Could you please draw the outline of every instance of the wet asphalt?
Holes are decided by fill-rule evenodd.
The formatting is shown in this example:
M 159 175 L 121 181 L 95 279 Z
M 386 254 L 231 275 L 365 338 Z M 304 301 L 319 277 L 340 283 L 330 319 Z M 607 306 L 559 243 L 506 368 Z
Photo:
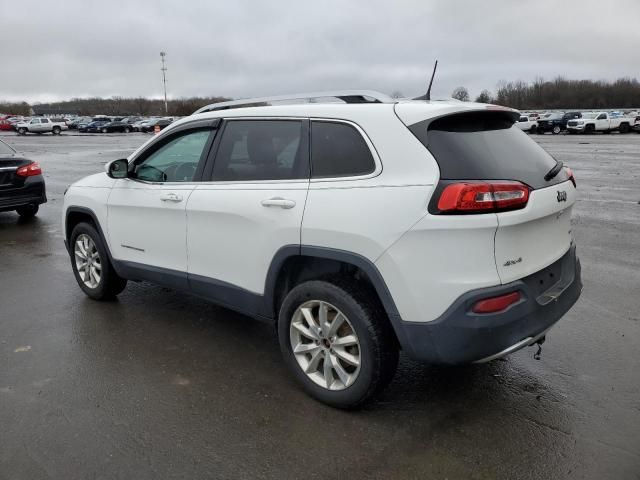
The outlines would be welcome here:
M 130 285 L 115 303 L 92 302 L 77 288 L 63 244 L 60 221 L 63 191 L 74 180 L 102 170 L 104 162 L 126 156 L 148 138 L 145 134 L 109 135 L 16 136 L 4 133 L 0 138 L 42 164 L 50 197 L 35 220 L 22 223 L 14 213 L 0 213 L 0 479 L 306 478 L 463 479 L 640 479 L 640 135 L 533 136 L 544 148 L 574 169 L 580 196 L 574 211 L 574 233 L 583 267 L 584 292 L 580 300 L 549 334 L 539 362 L 533 359 L 533 347 L 491 364 L 452 368 L 427 366 L 402 358 L 395 380 L 377 400 L 358 412 L 340 412 L 313 401 L 298 389 L 282 364 L 276 338 L 271 327 L 180 293 L 144 283 Z

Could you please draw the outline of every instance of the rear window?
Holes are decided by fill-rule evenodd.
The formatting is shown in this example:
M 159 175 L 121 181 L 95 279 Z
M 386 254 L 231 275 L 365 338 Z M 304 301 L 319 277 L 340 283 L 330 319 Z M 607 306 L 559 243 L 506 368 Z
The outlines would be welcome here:
M 15 153 L 13 149 L 1 141 L 0 142 L 0 155 L 12 155 Z
M 439 165 L 442 180 L 516 180 L 524 183 L 535 189 L 541 188 L 562 182 L 569 179 L 564 170 L 548 182 L 544 180 L 545 174 L 555 166 L 556 160 L 520 129 L 513 127 L 513 118 L 508 114 L 500 112 L 472 112 L 452 115 L 432 121 L 425 121 L 412 125 L 410 129 L 432 154 Z

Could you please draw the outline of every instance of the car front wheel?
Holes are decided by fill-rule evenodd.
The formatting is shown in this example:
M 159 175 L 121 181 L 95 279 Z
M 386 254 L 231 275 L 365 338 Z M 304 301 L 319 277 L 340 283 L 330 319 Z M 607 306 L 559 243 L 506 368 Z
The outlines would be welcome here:
M 278 332 L 281 350 L 286 364 L 305 391 L 313 397 L 329 405 L 340 408 L 353 408 L 367 401 L 386 386 L 393 377 L 398 361 L 398 348 L 394 333 L 378 301 L 372 294 L 346 282 L 309 281 L 297 286 L 288 293 L 281 306 L 278 324 Z
M 78 284 L 87 296 L 96 300 L 105 300 L 112 299 L 124 290 L 128 281 L 118 276 L 110 263 L 104 243 L 95 228 L 90 223 L 80 223 L 73 230 L 69 246 L 73 271 Z

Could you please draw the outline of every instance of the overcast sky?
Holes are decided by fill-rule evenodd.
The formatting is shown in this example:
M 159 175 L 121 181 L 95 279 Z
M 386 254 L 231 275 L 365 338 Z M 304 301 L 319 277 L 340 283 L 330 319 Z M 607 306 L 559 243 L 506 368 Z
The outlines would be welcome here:
M 494 90 L 498 81 L 563 75 L 572 78 L 613 79 L 623 76 L 640 77 L 640 0 L 493 0 L 281 1 L 208 1 L 204 0 L 102 1 L 32 1 L 0 0 L 0 30 L 3 40 L 0 50 L 0 100 L 46 101 L 89 96 L 162 96 L 159 51 L 167 51 L 168 96 L 214 95 L 244 97 L 334 89 L 367 88 L 389 93 L 400 90 L 405 96 L 422 94 L 435 58 L 441 61 L 433 90 L 435 98 L 449 96 L 456 86 L 465 85 L 474 97 L 484 88 Z

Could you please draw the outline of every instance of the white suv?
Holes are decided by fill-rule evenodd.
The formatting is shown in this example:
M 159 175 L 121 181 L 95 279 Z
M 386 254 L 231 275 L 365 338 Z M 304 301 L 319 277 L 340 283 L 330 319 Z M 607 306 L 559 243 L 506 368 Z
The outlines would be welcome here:
M 307 392 L 324 402 L 343 408 L 360 404 L 392 380 L 400 348 L 413 358 L 433 363 L 454 364 L 487 361 L 544 340 L 545 333 L 577 301 L 582 288 L 579 265 L 572 239 L 570 218 L 577 191 L 572 173 L 513 125 L 521 116 L 514 110 L 482 104 L 434 101 L 396 101 L 377 93 L 351 91 L 312 95 L 315 103 L 276 105 L 274 99 L 256 99 L 210 105 L 175 123 L 126 158 L 106 165 L 106 171 L 73 183 L 64 196 L 63 225 L 74 274 L 83 292 L 97 300 L 112 298 L 123 290 L 128 280 L 144 280 L 192 293 L 237 311 L 275 323 L 285 362 Z

